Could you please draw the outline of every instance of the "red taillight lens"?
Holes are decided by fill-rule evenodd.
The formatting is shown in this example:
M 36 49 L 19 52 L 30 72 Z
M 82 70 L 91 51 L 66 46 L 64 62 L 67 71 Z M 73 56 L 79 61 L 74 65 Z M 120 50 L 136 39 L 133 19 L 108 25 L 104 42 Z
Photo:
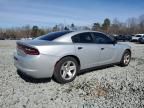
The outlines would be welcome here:
M 23 50 L 26 54 L 33 55 L 39 55 L 39 51 L 37 49 L 27 46 L 19 44 L 17 44 L 17 48 Z
M 31 55 L 39 55 L 39 51 L 36 49 L 28 47 L 25 47 L 24 50 L 25 53 Z

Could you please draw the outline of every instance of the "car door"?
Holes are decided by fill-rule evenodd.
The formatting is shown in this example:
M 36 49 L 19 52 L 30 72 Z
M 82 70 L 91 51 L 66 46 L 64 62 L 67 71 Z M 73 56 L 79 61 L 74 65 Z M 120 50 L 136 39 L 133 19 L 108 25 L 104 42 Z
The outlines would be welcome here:
M 81 69 L 83 69 L 93 67 L 98 65 L 98 64 L 100 53 L 99 47 L 95 44 L 92 36 L 90 32 L 86 32 L 84 33 L 80 33 L 78 34 L 73 36 L 72 39 L 73 42 L 75 46 L 76 55 L 79 57 L 81 64 Z
M 109 37 L 102 33 L 98 33 L 94 32 L 93 34 L 95 42 L 100 49 L 100 56 L 99 65 L 104 65 L 112 63 L 115 63 L 116 59 L 117 51 L 116 53 L 117 47 L 116 43 L 115 45 L 113 41 L 110 37 Z

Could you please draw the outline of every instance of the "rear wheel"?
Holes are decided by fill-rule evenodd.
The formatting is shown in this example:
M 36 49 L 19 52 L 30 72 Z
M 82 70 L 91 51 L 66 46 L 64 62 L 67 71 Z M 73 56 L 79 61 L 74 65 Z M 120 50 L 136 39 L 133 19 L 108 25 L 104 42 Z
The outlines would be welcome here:
M 77 61 L 72 57 L 67 57 L 63 58 L 57 63 L 55 67 L 54 78 L 57 82 L 65 84 L 63 83 L 67 83 L 70 82 L 74 80 L 79 70 L 79 66 Z
M 123 55 L 120 63 L 121 66 L 128 66 L 129 63 L 131 59 L 131 55 L 130 51 L 126 50 Z

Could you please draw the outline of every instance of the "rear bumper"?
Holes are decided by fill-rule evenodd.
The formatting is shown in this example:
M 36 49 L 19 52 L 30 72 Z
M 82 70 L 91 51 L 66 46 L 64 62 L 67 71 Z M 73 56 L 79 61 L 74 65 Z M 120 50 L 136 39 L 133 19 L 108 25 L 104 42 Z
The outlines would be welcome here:
M 54 67 L 57 60 L 57 57 L 53 56 L 44 55 L 32 56 L 20 56 L 16 53 L 14 53 L 14 63 L 15 67 L 23 73 L 31 77 L 36 78 L 48 78 L 52 77 L 54 71 Z

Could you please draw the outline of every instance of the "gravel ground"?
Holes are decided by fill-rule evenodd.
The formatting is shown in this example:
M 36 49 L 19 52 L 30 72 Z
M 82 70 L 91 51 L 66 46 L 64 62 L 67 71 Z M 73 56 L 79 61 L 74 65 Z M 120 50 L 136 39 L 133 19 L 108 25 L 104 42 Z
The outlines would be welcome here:
M 70 108 L 110 108 L 144 108 L 144 45 L 130 43 L 126 43 L 132 46 L 133 53 L 132 56 L 132 60 L 129 66 L 125 67 L 113 66 L 89 72 L 78 76 L 73 82 L 63 85 L 57 83 L 52 80 L 48 79 L 40 80 L 36 80 L 24 77 L 18 74 L 16 69 L 13 64 L 13 53 L 15 49 L 15 41 L 0 41 L 0 108 Z

